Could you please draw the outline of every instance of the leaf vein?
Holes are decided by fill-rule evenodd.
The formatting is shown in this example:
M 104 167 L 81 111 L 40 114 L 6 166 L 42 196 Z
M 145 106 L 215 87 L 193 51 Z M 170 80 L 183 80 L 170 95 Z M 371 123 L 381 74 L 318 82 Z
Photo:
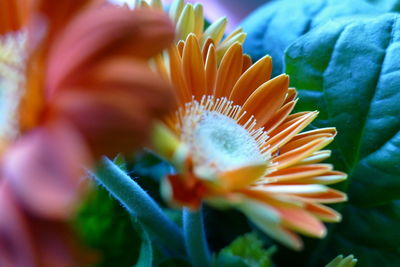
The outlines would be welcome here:
M 397 18 L 394 18 L 391 23 L 391 25 L 389 29 L 390 35 L 390 37 L 387 44 L 385 45 L 384 50 L 384 54 L 382 58 L 382 61 L 380 65 L 381 66 L 378 75 L 378 77 L 374 86 L 375 90 L 374 88 L 373 94 L 370 101 L 371 104 L 369 105 L 368 106 L 367 112 L 365 118 L 362 123 L 361 131 L 359 141 L 357 145 L 357 151 L 356 160 L 353 161 L 352 170 L 353 168 L 358 165 L 356 163 L 360 161 L 360 156 L 363 137 L 365 133 L 366 129 L 366 125 L 367 121 L 370 116 L 372 103 L 376 97 L 377 92 L 380 81 L 381 73 L 382 75 L 383 66 L 385 62 L 387 54 L 387 51 L 389 47 L 392 43 L 394 38 L 395 23 L 397 22 Z M 364 158 L 369 155 L 372 153 L 367 154 Z

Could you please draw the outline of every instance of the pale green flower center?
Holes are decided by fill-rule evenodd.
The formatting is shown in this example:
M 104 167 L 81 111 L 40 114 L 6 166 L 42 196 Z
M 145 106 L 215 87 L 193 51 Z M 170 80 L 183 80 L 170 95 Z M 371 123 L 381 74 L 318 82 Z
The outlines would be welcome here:
M 268 137 L 262 129 L 254 129 L 256 124 L 254 119 L 250 118 L 244 125 L 238 123 L 245 113 L 240 106 L 235 105 L 230 101 L 225 98 L 216 99 L 211 96 L 206 96 L 199 102 L 195 100 L 186 104 L 185 108 L 181 109 L 178 113 L 178 128 L 181 132 L 181 139 L 187 146 L 194 164 L 194 170 L 198 176 L 208 179 L 216 178 L 220 172 L 232 170 L 242 167 L 255 164 L 259 164 L 268 160 L 270 156 L 265 152 L 264 145 Z
M 205 112 L 199 122 L 194 133 L 194 142 L 193 146 L 198 156 L 210 164 L 214 164 L 218 169 L 223 170 L 233 169 L 239 167 L 251 164 L 253 162 L 260 162 L 263 158 L 256 141 L 253 136 L 248 133 L 245 128 L 232 119 L 219 113 L 215 112 Z

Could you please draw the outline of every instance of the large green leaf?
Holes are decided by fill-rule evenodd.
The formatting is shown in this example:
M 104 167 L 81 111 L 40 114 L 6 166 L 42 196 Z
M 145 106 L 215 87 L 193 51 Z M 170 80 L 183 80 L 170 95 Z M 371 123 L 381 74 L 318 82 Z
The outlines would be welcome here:
M 287 50 L 285 59 L 287 72 L 291 78 L 291 85 L 296 87 L 300 93 L 299 110 L 321 110 L 318 119 L 313 123 L 313 127 L 336 126 L 339 133 L 333 146 L 334 152 L 332 160 L 336 167 L 348 173 L 350 178 L 340 187 L 349 194 L 349 203 L 338 207 L 344 216 L 343 223 L 331 227 L 328 237 L 317 244 L 307 265 L 317 266 L 341 253 L 346 254 L 353 253 L 359 260 L 359 266 L 400 266 L 400 171 L 400 16 L 392 13 L 374 18 L 366 19 L 343 19 L 331 22 L 310 32 L 293 43 Z
M 389 11 L 400 10 L 400 0 L 295 0 L 281 0 L 268 3 L 259 8 L 243 21 L 242 25 L 247 35 L 247 39 L 244 45 L 244 49 L 255 61 L 267 54 L 272 56 L 274 65 L 273 72 L 274 76 L 283 72 L 283 58 L 284 50 L 294 41 L 318 25 L 320 25 L 332 19 L 347 16 L 374 15 Z

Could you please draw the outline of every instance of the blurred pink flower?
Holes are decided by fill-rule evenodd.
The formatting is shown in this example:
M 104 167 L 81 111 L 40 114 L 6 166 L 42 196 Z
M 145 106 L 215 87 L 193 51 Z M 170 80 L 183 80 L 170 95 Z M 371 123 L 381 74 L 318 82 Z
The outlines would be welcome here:
M 3 19 L 0 23 L 0 77 L 2 81 L 0 136 L 0 266 L 76 266 L 74 256 L 67 257 L 69 246 L 63 242 L 68 226 L 66 222 L 73 213 L 82 193 L 87 189 L 82 178 L 84 167 L 90 167 L 92 162 L 101 155 L 114 155 L 119 152 L 131 152 L 146 140 L 154 119 L 173 107 L 173 91 L 167 83 L 149 68 L 148 59 L 158 53 L 172 42 L 174 29 L 167 16 L 159 12 L 148 10 L 134 11 L 89 0 L 76 1 L 64 0 L 57 1 L 45 0 L 5 0 L 0 3 Z

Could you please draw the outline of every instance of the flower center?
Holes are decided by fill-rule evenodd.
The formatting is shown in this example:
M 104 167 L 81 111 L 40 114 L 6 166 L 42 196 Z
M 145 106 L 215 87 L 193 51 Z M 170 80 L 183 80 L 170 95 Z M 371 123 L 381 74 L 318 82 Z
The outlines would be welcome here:
M 193 101 L 187 104 L 184 109 L 181 109 L 178 114 L 178 123 L 177 127 L 181 133 L 181 140 L 189 146 L 191 155 L 195 168 L 195 172 L 200 173 L 204 177 L 214 177 L 220 172 L 231 170 L 250 165 L 258 164 L 269 159 L 268 155 L 264 152 L 263 145 L 268 137 L 262 129 L 253 129 L 256 121 L 252 118 L 242 126 L 239 122 L 244 114 L 240 106 L 235 106 L 225 98 L 215 99 L 211 96 L 203 97 L 202 102 Z
M 19 132 L 18 121 L 18 108 L 23 92 L 25 57 L 24 53 L 25 37 L 24 33 L 11 33 L 6 35 L 0 36 L 0 153 L 1 151 L 1 146 L 16 138 Z
M 256 141 L 247 131 L 234 120 L 224 115 L 218 113 L 214 111 L 210 112 L 206 111 L 202 116 L 198 124 L 194 133 L 194 142 L 193 146 L 195 151 L 202 160 L 207 162 L 207 165 L 214 165 L 221 170 L 226 170 L 251 164 L 253 162 L 259 162 L 263 160 L 263 158 Z

